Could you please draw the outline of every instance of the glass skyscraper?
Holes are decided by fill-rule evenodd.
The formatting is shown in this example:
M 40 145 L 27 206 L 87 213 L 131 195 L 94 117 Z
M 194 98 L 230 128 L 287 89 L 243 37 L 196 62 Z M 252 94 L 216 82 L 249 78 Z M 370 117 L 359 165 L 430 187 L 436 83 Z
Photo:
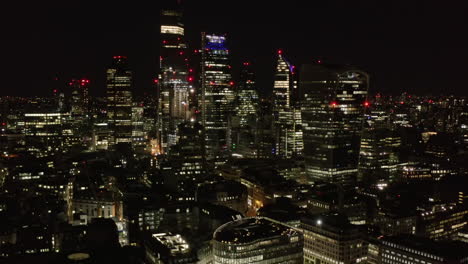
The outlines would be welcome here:
M 255 75 L 253 71 L 252 66 L 250 62 L 244 62 L 241 67 L 239 84 L 237 85 L 236 102 L 236 113 L 239 118 L 240 126 L 244 127 L 248 126 L 248 121 L 254 119 L 257 113 L 258 107 L 259 96 L 256 87 Z
M 121 143 L 131 143 L 132 139 L 132 72 L 128 69 L 127 57 L 123 56 L 114 56 L 112 65 L 107 71 L 107 112 L 108 122 L 111 133 L 109 137 L 109 144 L 111 145 Z
M 70 109 L 72 117 L 77 118 L 81 118 L 85 117 L 88 113 L 89 107 L 89 90 L 88 92 L 89 84 L 89 79 L 72 79 L 69 83 L 71 90 L 71 100 L 70 104 L 72 109 Z
M 259 97 L 256 87 L 255 75 L 252 69 L 252 66 L 250 62 L 244 62 L 241 67 L 239 82 L 236 87 L 236 96 L 233 115 L 231 116 L 229 129 L 232 141 L 231 144 L 232 155 L 239 157 L 247 157 L 252 158 L 257 156 L 255 140 L 256 129 L 257 125 Z
M 275 154 L 284 158 L 288 158 L 302 154 L 303 148 L 302 121 L 301 112 L 296 101 L 291 99 L 295 98 L 293 93 L 296 89 L 296 83 L 293 78 L 295 73 L 293 65 L 287 61 L 283 54 L 282 50 L 278 50 L 278 57 L 273 90 L 273 110 L 275 134 Z
M 366 73 L 352 67 L 320 64 L 311 64 L 302 66 L 300 76 L 300 84 L 303 101 L 302 111 L 304 139 L 304 153 L 306 172 L 310 182 L 322 181 L 346 185 L 353 184 L 356 179 L 360 144 L 369 79 Z
M 168 148 L 176 143 L 177 137 L 177 125 L 188 118 L 188 101 L 190 82 L 194 79 L 189 77 L 189 73 L 187 47 L 184 37 L 184 25 L 182 22 L 182 11 L 179 3 L 174 5 L 161 11 L 161 25 L 160 29 L 161 41 L 160 48 L 159 105 L 158 125 L 159 129 L 159 140 L 163 151 L 166 152 Z
M 232 82 L 230 61 L 229 56 L 229 51 L 226 44 L 227 40 L 225 35 L 213 34 L 202 32 L 201 88 L 202 88 L 199 104 L 202 114 L 202 123 L 205 129 L 206 147 L 206 151 L 207 159 L 222 162 L 227 156 L 229 152 L 228 118 L 232 111 L 235 96 L 233 87 L 234 83 Z

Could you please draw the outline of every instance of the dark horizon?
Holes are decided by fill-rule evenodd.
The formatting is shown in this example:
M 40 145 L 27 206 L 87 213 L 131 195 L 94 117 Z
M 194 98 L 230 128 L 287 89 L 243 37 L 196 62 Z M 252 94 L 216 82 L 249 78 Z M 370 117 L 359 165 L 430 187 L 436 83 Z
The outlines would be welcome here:
M 426 1 L 422 3 L 405 3 L 398 1 L 385 4 L 365 0 L 349 2 L 339 1 L 330 1 L 305 5 L 302 1 L 291 1 L 283 5 L 274 3 L 269 5 L 253 4 L 246 1 L 236 1 L 231 4 L 212 1 L 195 2 L 185 0 L 184 9 L 186 33 L 191 49 L 199 47 L 200 31 L 227 32 L 232 55 L 232 65 L 235 72 L 243 61 L 253 61 L 258 80 L 258 87 L 264 94 L 271 91 L 277 49 L 283 49 L 287 57 L 297 66 L 320 59 L 325 62 L 354 65 L 369 73 L 371 78 L 370 93 L 399 94 L 405 91 L 412 94 L 445 95 L 467 95 L 463 85 L 468 82 L 464 69 L 468 56 L 466 30 L 468 5 L 464 3 L 442 5 L 434 1 Z M 105 71 L 114 55 L 127 55 L 135 77 L 135 94 L 140 95 L 151 90 L 151 80 L 156 76 L 159 41 L 158 31 L 159 5 L 155 3 L 125 4 L 112 3 L 104 7 L 87 4 L 58 3 L 41 5 L 35 4 L 26 10 L 19 6 L 12 6 L 5 15 L 3 25 L 9 25 L 4 29 L 3 54 L 3 84 L 1 95 L 30 96 L 48 95 L 52 88 L 55 76 L 65 83 L 70 79 L 86 77 L 91 80 L 91 95 L 103 95 L 105 91 Z

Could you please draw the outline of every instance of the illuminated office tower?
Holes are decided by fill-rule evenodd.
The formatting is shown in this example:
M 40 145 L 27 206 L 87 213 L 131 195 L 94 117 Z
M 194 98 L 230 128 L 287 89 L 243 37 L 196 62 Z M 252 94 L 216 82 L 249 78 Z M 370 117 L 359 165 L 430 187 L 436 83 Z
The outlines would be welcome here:
M 132 146 L 135 148 L 143 149 L 146 145 L 147 144 L 145 127 L 143 126 L 145 125 L 144 108 L 142 105 L 134 105 L 132 108 Z
M 353 184 L 356 180 L 358 164 L 360 142 L 369 81 L 368 74 L 351 67 L 319 64 L 311 64 L 301 67 L 300 82 L 303 100 L 302 110 L 304 141 L 304 153 L 306 172 L 310 182 L 322 181 L 347 185 Z
M 240 127 L 244 127 L 248 126 L 248 121 L 253 119 L 254 121 L 256 116 L 258 108 L 258 103 L 259 97 L 256 88 L 255 75 L 252 69 L 252 66 L 250 62 L 243 62 L 240 74 L 240 78 L 237 90 L 236 103 L 236 113 L 239 118 Z
M 214 233 L 212 242 L 213 246 L 213 263 L 217 264 L 234 263 L 240 264 L 255 263 L 263 264 L 264 263 L 303 263 L 303 235 L 298 231 L 289 227 L 267 218 L 256 217 L 254 218 L 246 218 L 229 222 L 219 227 Z
M 131 143 L 132 139 L 132 72 L 129 70 L 127 62 L 127 57 L 123 56 L 114 56 L 112 65 L 107 71 L 107 114 L 109 127 L 111 131 L 109 138 L 109 144 L 111 145 L 121 143 Z
M 272 104 L 269 100 L 262 99 L 259 103 L 259 107 L 258 116 L 256 120 L 255 128 L 255 132 L 256 158 L 272 158 L 275 154 L 275 135 L 273 127 L 274 123 L 272 112 Z
M 70 102 L 71 108 L 71 117 L 77 119 L 81 119 L 85 117 L 88 113 L 89 101 L 89 90 L 88 92 L 89 84 L 89 80 L 85 79 L 72 79 L 69 84 L 71 91 L 71 98 Z
M 202 32 L 202 38 L 201 83 L 202 87 L 201 96 L 199 103 L 202 113 L 202 123 L 205 129 L 206 149 L 207 160 L 212 160 L 221 162 L 227 157 L 228 151 L 229 138 L 227 134 L 228 130 L 228 118 L 232 111 L 234 96 L 233 83 L 231 79 L 231 68 L 229 58 L 229 51 L 226 45 L 226 35 L 219 35 Z
M 458 126 L 457 130 L 457 134 L 459 137 L 460 142 L 466 151 L 468 148 L 468 105 L 466 99 L 461 102 L 465 105 L 460 109 L 458 118 L 457 122 Z
M 358 182 L 368 186 L 378 184 L 387 184 L 390 182 L 395 180 L 399 163 L 399 159 L 396 151 L 401 144 L 401 138 L 394 132 L 388 129 L 381 128 L 377 129 L 367 127 L 363 129 L 361 141 L 359 162 L 358 175 Z
M 69 113 L 63 113 L 53 111 L 55 112 L 44 112 L 24 113 L 24 117 L 18 123 L 18 127 L 25 136 L 25 143 L 27 147 L 26 151 L 32 155 L 39 157 L 44 157 L 51 154 L 54 154 L 67 151 L 64 145 L 65 142 L 64 137 L 70 135 L 72 131 L 65 131 L 64 128 L 67 119 L 69 119 Z
M 340 263 L 347 264 L 365 262 L 367 258 L 367 246 L 364 240 L 364 235 L 357 225 L 352 225 L 346 216 L 336 213 L 330 213 L 328 214 L 311 216 L 301 219 L 301 228 L 304 233 L 304 263 Z
M 253 158 L 257 157 L 256 150 L 255 137 L 256 125 L 256 121 L 258 117 L 258 107 L 259 99 L 255 84 L 255 75 L 252 69 L 252 66 L 250 62 L 244 62 L 241 69 L 239 82 L 237 86 L 235 103 L 233 116 L 231 116 L 229 129 L 231 134 L 231 145 L 232 155 L 236 155 L 240 157 Z
M 275 122 L 276 140 L 276 146 L 275 150 L 277 155 L 284 158 L 290 158 L 294 156 L 298 156 L 302 155 L 303 149 L 302 115 L 299 108 L 292 107 L 284 111 L 279 112 L 279 119 Z
M 177 125 L 188 118 L 188 103 L 190 86 L 193 81 L 193 77 L 189 76 L 187 46 L 184 37 L 184 25 L 182 22 L 182 11 L 180 6 L 174 2 L 174 5 L 161 11 L 161 23 L 160 32 L 161 36 L 160 53 L 160 71 L 159 116 L 158 120 L 160 133 L 160 139 L 163 150 L 167 151 L 169 147 L 175 144 L 177 139 Z
M 275 152 L 279 157 L 289 158 L 293 156 L 301 155 L 303 150 L 302 127 L 301 112 L 296 102 L 292 101 L 293 95 L 296 90 L 296 83 L 294 80 L 294 66 L 289 63 L 284 56 L 282 50 L 278 50 L 278 58 L 274 81 L 273 94 L 273 111 L 275 131 Z
M 278 50 L 278 58 L 276 70 L 275 75 L 273 91 L 273 98 L 274 103 L 273 110 L 276 120 L 280 119 L 278 116 L 281 111 L 284 111 L 290 107 L 291 85 L 291 74 L 293 70 L 291 65 L 285 58 L 283 54 L 282 50 Z
M 365 112 L 365 121 L 364 125 L 371 129 L 391 129 L 392 127 L 390 115 L 392 105 L 388 106 L 388 99 L 383 97 L 379 94 L 377 94 L 372 101 L 368 101 L 365 106 L 367 108 Z
M 185 122 L 178 125 L 179 135 L 180 133 L 179 140 L 171 149 L 167 158 L 168 163 L 164 165 L 166 169 L 163 173 L 164 180 L 166 187 L 170 190 L 178 193 L 182 196 L 193 200 L 198 183 L 202 182 L 206 176 L 206 168 L 204 152 L 204 147 L 203 128 L 198 122 Z

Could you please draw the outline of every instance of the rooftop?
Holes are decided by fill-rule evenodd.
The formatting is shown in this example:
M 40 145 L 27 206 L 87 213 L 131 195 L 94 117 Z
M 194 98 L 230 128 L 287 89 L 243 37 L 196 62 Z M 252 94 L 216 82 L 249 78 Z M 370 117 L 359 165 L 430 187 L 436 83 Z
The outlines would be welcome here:
M 160 243 L 169 249 L 172 255 L 188 253 L 189 251 L 189 245 L 186 241 L 182 236 L 178 234 L 166 233 L 156 233 L 158 234 L 153 234 L 152 237 L 154 238 Z
M 333 212 L 325 214 L 313 215 L 305 217 L 301 219 L 301 223 L 334 233 L 342 235 L 349 234 L 354 234 L 359 231 L 359 227 L 350 223 L 347 216 L 339 213 Z
M 246 218 L 229 222 L 223 225 L 216 230 L 214 234 L 214 239 L 221 242 L 228 243 L 236 243 L 234 244 L 248 243 L 273 237 L 292 235 L 296 235 L 298 232 L 284 225 L 272 221 L 265 218 L 254 217 L 252 218 Z
M 390 237 L 386 237 L 382 238 L 384 244 L 394 247 L 401 246 L 410 249 L 430 254 L 450 260 L 460 259 L 468 257 L 468 244 L 460 241 L 434 241 L 430 239 L 411 235 L 400 235 L 398 236 Z

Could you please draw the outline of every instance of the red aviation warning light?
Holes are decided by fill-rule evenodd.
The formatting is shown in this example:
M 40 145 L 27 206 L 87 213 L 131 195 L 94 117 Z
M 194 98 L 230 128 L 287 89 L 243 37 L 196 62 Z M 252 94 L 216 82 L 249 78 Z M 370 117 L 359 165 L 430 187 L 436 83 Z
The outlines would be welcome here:
M 153 81 L 156 85 L 159 81 L 158 79 L 154 79 Z
M 335 101 L 332 101 L 330 104 L 331 107 L 337 107 L 338 105 L 339 104 Z
M 89 83 L 89 80 L 87 79 L 81 79 L 80 82 L 81 82 L 81 86 L 84 86 Z
M 280 48 L 278 51 L 279 56 L 280 55 L 282 54 L 282 50 Z
M 234 82 L 232 81 L 231 80 L 229 84 L 232 86 L 234 85 Z
M 366 107 L 369 107 L 370 106 L 370 102 L 366 101 L 362 104 Z
M 188 81 L 191 81 L 189 82 L 193 81 L 193 77 L 188 77 Z

